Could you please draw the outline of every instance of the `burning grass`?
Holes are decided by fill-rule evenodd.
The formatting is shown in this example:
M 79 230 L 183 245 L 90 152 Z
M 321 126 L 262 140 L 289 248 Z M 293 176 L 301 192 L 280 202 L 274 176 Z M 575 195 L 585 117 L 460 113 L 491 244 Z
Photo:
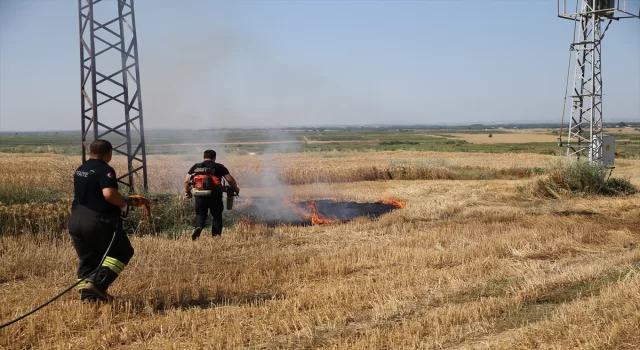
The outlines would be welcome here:
M 325 200 L 311 200 L 298 202 L 280 197 L 240 197 L 233 210 L 227 210 L 223 213 L 225 227 L 230 228 L 240 223 L 247 224 L 264 224 L 270 227 L 282 225 L 305 226 L 347 222 L 360 217 L 374 219 L 404 206 L 403 202 L 391 199 L 380 200 L 373 203 L 366 203 Z M 9 206 L 0 206 L 0 235 L 11 235 L 32 234 L 53 237 L 58 237 L 65 234 L 70 214 L 70 199 L 55 203 L 24 204 Z M 177 238 L 184 231 L 192 228 L 194 213 L 194 201 L 178 196 L 162 198 L 161 204 L 152 206 L 152 217 L 145 217 L 140 209 L 132 211 L 124 221 L 125 231 L 136 236 L 150 235 Z
M 402 208 L 405 204 L 399 200 L 387 199 L 372 203 L 364 203 L 327 200 L 315 200 L 296 202 L 282 198 L 251 198 L 240 203 L 236 210 L 243 221 L 247 223 L 261 223 L 271 227 L 282 225 L 304 226 L 328 224 L 343 223 L 359 218 L 375 219 L 396 209 Z

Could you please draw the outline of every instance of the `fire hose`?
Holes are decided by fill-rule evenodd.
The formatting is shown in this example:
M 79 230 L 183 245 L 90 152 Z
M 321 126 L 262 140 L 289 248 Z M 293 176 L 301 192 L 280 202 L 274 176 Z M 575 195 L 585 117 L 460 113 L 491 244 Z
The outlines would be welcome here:
M 0 330 L 23 319 L 38 311 L 59 298 L 71 290 L 79 284 L 83 282 L 97 272 L 104 262 L 115 238 L 118 228 L 116 225 L 116 229 L 113 234 L 112 238 L 108 247 L 101 261 L 94 271 L 91 272 L 86 276 L 80 279 L 76 282 L 58 294 L 41 305 L 37 307 L 29 312 L 11 321 L 4 324 L 0 325 Z
M 97 272 L 104 262 L 118 232 L 120 222 L 116 221 L 116 227 L 110 242 L 100 262 L 94 270 L 84 277 L 81 278 L 58 294 L 39 306 L 25 314 L 9 322 L 0 325 L 0 330 L 27 317 L 45 307 L 65 294 Z M 146 217 L 151 215 L 150 205 L 151 201 L 146 198 L 139 195 L 133 195 L 126 198 L 127 206 L 126 212 L 121 216 L 126 217 L 129 212 L 129 206 L 144 206 Z

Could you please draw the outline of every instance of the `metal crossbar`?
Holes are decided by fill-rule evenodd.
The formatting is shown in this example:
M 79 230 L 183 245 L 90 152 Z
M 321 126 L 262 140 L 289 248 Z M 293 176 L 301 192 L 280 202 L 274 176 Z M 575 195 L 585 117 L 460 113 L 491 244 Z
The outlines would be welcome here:
M 103 138 L 117 145 L 114 149 L 114 154 L 126 156 L 127 162 L 127 172 L 118 177 L 118 181 L 128 187 L 130 192 L 148 189 L 147 180 L 146 152 L 144 132 L 139 63 L 134 5 L 134 0 L 117 0 L 117 9 L 112 2 L 97 0 L 78 0 L 80 44 L 81 96 L 81 119 L 82 151 L 83 161 L 87 160 L 87 145 L 93 140 Z M 134 174 L 142 176 L 142 188 L 134 188 Z M 120 58 L 119 62 L 109 62 L 109 52 L 115 52 Z M 113 112 L 118 109 L 108 106 L 120 106 L 122 112 Z M 100 21 L 96 20 L 96 14 L 103 15 Z M 132 130 L 137 133 L 137 137 L 132 137 Z M 110 124 L 119 119 L 114 126 Z M 109 16 L 107 20 L 102 19 Z

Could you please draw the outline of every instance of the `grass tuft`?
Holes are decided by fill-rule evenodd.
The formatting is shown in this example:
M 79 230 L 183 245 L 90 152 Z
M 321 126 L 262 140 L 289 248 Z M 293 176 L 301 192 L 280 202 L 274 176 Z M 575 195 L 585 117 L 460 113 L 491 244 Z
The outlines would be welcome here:
M 566 161 L 555 165 L 549 172 L 546 178 L 536 180 L 533 184 L 532 190 L 533 194 L 539 197 L 550 197 L 559 198 L 562 194 L 582 196 L 595 195 L 620 196 L 625 195 L 629 195 L 637 193 L 637 189 L 628 179 L 620 178 L 609 178 L 611 170 L 603 166 L 580 161 Z

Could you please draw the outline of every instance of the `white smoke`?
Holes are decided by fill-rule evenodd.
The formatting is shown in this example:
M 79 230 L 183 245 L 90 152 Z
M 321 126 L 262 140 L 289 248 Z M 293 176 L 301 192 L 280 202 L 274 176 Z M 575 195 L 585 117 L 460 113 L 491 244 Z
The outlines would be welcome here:
M 284 182 L 281 175 L 286 167 L 291 164 L 276 161 L 277 156 L 284 144 L 291 152 L 299 152 L 301 148 L 301 143 L 287 143 L 295 140 L 284 132 L 280 130 L 269 130 L 269 143 L 262 156 L 262 172 L 259 176 L 261 186 L 266 197 L 261 200 L 261 205 L 255 206 L 254 213 L 257 217 L 266 218 L 277 218 L 288 221 L 293 221 L 300 218 L 286 203 L 292 203 L 293 190 L 290 185 Z

